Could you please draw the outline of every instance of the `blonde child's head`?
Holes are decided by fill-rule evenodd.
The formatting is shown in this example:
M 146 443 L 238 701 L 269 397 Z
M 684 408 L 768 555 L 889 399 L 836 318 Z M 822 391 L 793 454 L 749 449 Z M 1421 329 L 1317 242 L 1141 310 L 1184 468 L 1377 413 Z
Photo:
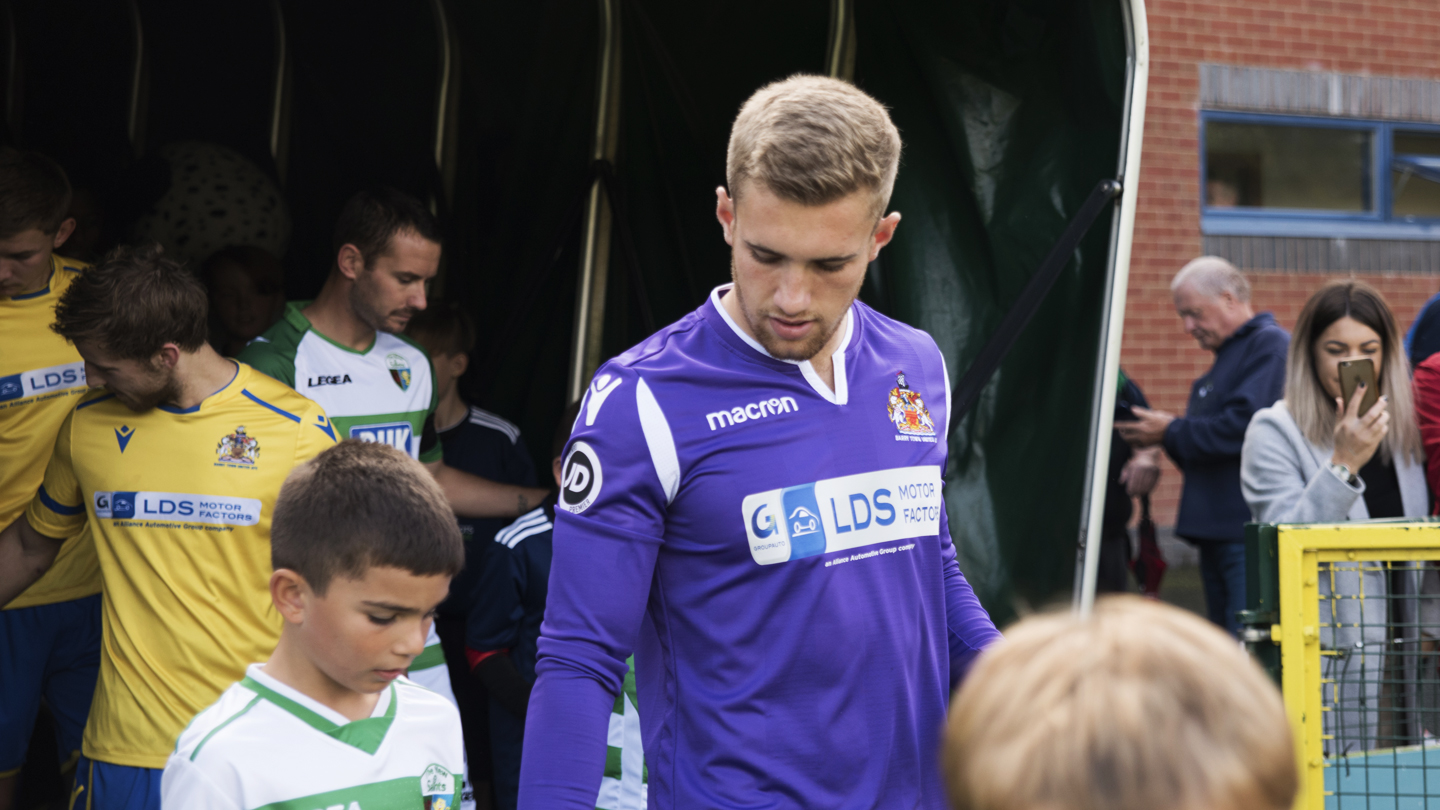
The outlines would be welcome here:
M 1112 597 L 1100 600 L 1088 619 L 1058 613 L 1029 617 L 1011 628 L 1003 641 L 983 654 L 953 701 L 945 737 L 943 764 L 952 806 L 958 810 L 1280 810 L 1291 807 L 1299 783 L 1290 732 L 1278 690 L 1231 638 L 1192 613 L 1136 597 Z

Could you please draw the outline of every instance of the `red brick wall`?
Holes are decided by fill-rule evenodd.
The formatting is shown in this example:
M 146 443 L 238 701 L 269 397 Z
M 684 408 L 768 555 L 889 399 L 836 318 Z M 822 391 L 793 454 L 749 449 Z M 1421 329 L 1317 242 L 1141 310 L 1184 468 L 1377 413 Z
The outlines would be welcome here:
M 1191 382 L 1209 367 L 1212 356 L 1182 332 L 1170 300 L 1168 284 L 1175 271 L 1202 251 L 1199 226 L 1198 65 L 1203 62 L 1295 70 L 1310 70 L 1440 80 L 1440 0 L 1148 0 L 1151 65 L 1139 195 L 1121 362 L 1156 407 L 1183 414 Z M 1272 310 L 1288 329 L 1310 292 L 1333 275 L 1251 273 L 1256 308 Z M 1361 276 L 1382 290 L 1406 328 L 1425 299 L 1440 288 L 1440 276 L 1367 276 Z M 1168 465 L 1153 503 L 1157 524 L 1173 525 L 1180 475 Z

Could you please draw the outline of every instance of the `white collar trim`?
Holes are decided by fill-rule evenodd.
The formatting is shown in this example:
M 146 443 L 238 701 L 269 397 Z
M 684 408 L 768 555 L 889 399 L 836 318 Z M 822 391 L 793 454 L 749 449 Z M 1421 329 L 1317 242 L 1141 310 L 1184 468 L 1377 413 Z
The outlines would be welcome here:
M 721 302 L 722 295 L 733 287 L 732 283 L 721 285 L 713 289 L 710 295 L 711 302 L 734 333 L 753 349 L 766 357 L 798 366 L 805 379 L 820 396 L 833 404 L 844 405 L 848 403 L 848 389 L 845 360 L 845 353 L 852 339 L 854 322 L 853 306 L 846 311 L 843 339 L 831 356 L 834 374 L 835 390 L 831 390 L 815 370 L 810 360 L 801 361 L 774 357 L 757 341 L 738 326 Z
M 294 701 L 336 724 L 342 726 L 352 722 L 349 718 L 292 687 L 265 673 L 261 663 L 254 663 L 247 667 L 246 675 L 268 688 Z M 388 687 L 381 692 L 370 717 L 382 717 L 388 709 L 393 689 Z

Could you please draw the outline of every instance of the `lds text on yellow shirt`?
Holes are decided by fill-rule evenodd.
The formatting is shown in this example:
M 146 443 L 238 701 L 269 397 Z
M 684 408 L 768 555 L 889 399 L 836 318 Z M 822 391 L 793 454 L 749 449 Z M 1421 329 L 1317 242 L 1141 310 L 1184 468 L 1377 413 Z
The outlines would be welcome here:
M 223 690 L 243 677 L 247 664 L 268 659 L 278 638 L 280 620 L 269 599 L 271 515 L 280 486 L 292 468 L 335 444 L 334 432 L 321 407 L 278 382 L 240 363 L 231 383 L 189 410 L 163 406 L 138 414 L 102 390 L 85 397 L 61 428 L 42 486 L 26 513 L 33 528 L 51 537 L 68 536 L 89 520 L 102 573 L 104 622 L 99 681 L 83 741 L 83 754 L 98 762 L 162 769 L 178 735 L 197 712 L 214 702 Z
M 49 328 L 54 319 L 54 306 L 68 286 L 89 265 L 51 254 L 51 272 L 44 290 L 12 297 L 0 297 L 0 409 L 0 529 L 21 516 L 38 489 L 62 422 L 87 390 L 82 359 L 74 347 Z M 43 605 L 81 598 L 100 592 L 100 578 L 92 541 L 83 532 L 64 543 L 50 570 L 4 608 L 10 609 Z

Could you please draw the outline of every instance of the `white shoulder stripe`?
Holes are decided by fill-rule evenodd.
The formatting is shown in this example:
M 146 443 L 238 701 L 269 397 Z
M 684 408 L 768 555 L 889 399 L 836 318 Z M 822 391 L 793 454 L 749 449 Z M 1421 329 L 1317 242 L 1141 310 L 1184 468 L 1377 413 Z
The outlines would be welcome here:
M 939 352 L 945 386 L 945 396 L 946 406 L 942 432 L 940 438 L 943 450 L 948 447 L 951 411 L 951 399 L 953 394 L 948 373 L 948 369 L 943 350 Z
M 500 530 L 495 537 L 495 542 L 505 544 L 512 534 L 526 529 L 539 523 L 549 522 L 542 506 L 527 513 L 508 526 Z
M 667 505 L 673 501 L 678 491 L 680 472 L 677 452 L 672 433 L 665 416 L 644 378 L 637 377 L 637 409 L 643 433 L 662 487 L 665 492 Z
M 494 429 L 507 435 L 513 445 L 520 438 L 520 428 L 513 423 L 495 414 L 476 407 L 471 406 L 468 421 L 473 424 Z
M 532 526 L 519 533 L 512 536 L 504 543 L 508 548 L 513 549 L 522 541 L 528 538 L 541 534 L 552 531 L 553 526 L 548 520 L 540 524 Z

